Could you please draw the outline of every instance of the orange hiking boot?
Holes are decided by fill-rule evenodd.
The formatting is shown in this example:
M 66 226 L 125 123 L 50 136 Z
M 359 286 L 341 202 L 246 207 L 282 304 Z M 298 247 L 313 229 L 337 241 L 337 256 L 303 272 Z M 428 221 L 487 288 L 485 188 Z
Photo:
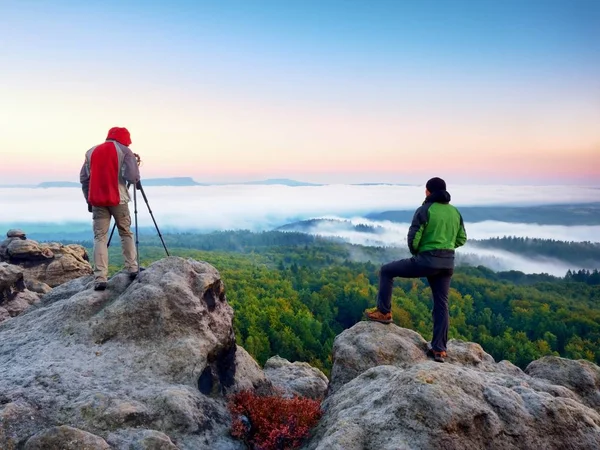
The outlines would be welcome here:
M 435 351 L 430 347 L 428 347 L 427 354 L 427 356 L 432 358 L 437 362 L 444 363 L 445 361 L 444 357 L 445 358 L 447 358 L 447 354 L 446 351 Z
M 365 310 L 365 316 L 368 320 L 388 324 L 392 322 L 392 316 L 391 312 L 385 314 L 381 312 L 376 307 Z

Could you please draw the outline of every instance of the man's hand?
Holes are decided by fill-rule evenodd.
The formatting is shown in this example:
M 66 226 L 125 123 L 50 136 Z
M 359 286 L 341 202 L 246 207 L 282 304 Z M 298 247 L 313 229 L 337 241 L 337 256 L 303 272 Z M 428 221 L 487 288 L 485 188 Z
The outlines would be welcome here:
M 142 188 L 141 181 L 137 181 L 135 187 L 137 190 L 141 190 Z
M 88 212 L 90 212 L 91 214 L 92 210 L 92 206 L 89 202 L 87 203 L 88 207 Z

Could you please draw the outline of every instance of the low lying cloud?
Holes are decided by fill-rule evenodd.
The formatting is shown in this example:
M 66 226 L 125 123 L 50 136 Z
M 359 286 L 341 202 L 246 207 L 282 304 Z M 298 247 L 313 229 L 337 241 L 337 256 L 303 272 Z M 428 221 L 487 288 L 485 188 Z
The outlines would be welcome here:
M 295 221 L 328 215 L 343 217 L 363 216 L 368 213 L 390 210 L 414 210 L 422 203 L 424 196 L 423 187 L 382 185 L 371 186 L 333 185 L 308 187 L 224 185 L 219 186 L 169 187 L 149 187 L 145 189 L 151 208 L 160 226 L 202 230 L 247 229 L 256 231 L 270 229 Z M 73 188 L 28 189 L 11 188 L 0 190 L 0 211 L 4 212 L 0 222 L 90 222 L 90 217 L 81 190 Z M 599 190 L 589 187 L 567 186 L 456 186 L 450 189 L 455 206 L 523 205 L 591 202 L 600 200 Z M 152 226 L 152 220 L 140 195 L 138 207 L 140 226 Z M 495 225 L 487 224 L 488 229 Z
M 373 246 L 407 246 L 406 238 L 410 223 L 397 223 L 386 221 L 374 221 L 359 217 L 348 219 L 331 216 L 323 216 L 326 220 L 317 222 L 304 231 L 326 237 L 340 237 L 354 244 Z M 508 236 L 549 239 L 578 242 L 600 242 L 600 226 L 579 226 L 545 225 L 513 223 L 494 221 L 485 221 L 476 223 L 465 223 L 468 238 L 477 240 Z M 351 229 L 346 224 L 353 226 L 365 225 L 377 228 L 375 233 L 367 233 Z
M 515 270 L 527 273 L 545 273 L 556 276 L 563 277 L 568 270 L 590 269 L 587 267 L 583 267 L 558 260 L 557 259 L 540 257 L 538 258 L 529 258 L 506 251 L 497 249 L 478 248 L 466 245 L 463 249 L 458 250 L 459 258 L 472 265 L 483 265 L 495 271 L 502 271 Z
M 346 220 L 338 217 L 328 216 L 308 227 L 304 226 L 297 229 L 311 234 L 331 238 L 340 238 L 350 243 L 365 246 L 378 246 L 407 248 L 407 235 L 409 224 L 394 223 L 386 221 L 374 221 L 358 217 Z M 544 257 L 530 258 L 499 249 L 483 248 L 467 244 L 457 250 L 457 259 L 466 263 L 485 266 L 497 271 L 516 270 L 526 273 L 546 273 L 557 276 L 564 276 L 567 270 L 589 269 L 594 268 L 576 265 L 556 259 Z M 512 236 L 582 242 L 589 241 L 593 242 L 600 240 L 600 226 L 565 226 L 505 223 L 505 222 L 488 221 L 477 223 L 469 223 L 465 225 L 469 239 L 479 240 L 494 237 Z M 353 229 L 356 225 L 366 225 L 374 228 L 374 232 L 366 232 Z M 357 255 L 356 260 L 364 260 L 365 256 Z M 407 254 L 398 257 L 407 257 Z
M 219 186 L 172 187 L 150 187 L 144 188 L 153 213 L 162 231 L 182 230 L 201 231 L 244 229 L 256 231 L 269 230 L 296 221 L 317 218 L 343 219 L 348 221 L 345 225 L 338 222 L 323 222 L 306 232 L 329 237 L 340 237 L 353 244 L 406 248 L 406 235 L 410 224 L 367 220 L 363 216 L 369 213 L 390 210 L 415 210 L 424 200 L 423 188 L 412 186 L 367 186 L 333 185 L 308 187 L 223 185 Z M 0 223 L 91 223 L 91 218 L 81 191 L 74 188 L 27 189 L 0 189 Z M 455 206 L 535 205 L 600 201 L 599 191 L 593 188 L 572 186 L 457 186 L 450 190 Z M 512 236 L 551 239 L 566 241 L 600 241 L 600 226 L 573 226 L 543 225 L 487 221 L 465 224 L 470 239 Z M 468 245 L 459 250 L 459 254 L 485 259 L 487 265 L 497 270 L 514 269 L 529 273 L 544 272 L 562 276 L 571 266 L 560 261 L 545 259 L 532 260 L 505 251 L 474 248 Z M 139 227 L 153 227 L 153 223 L 142 197 L 138 191 Z M 365 233 L 354 230 L 351 226 L 360 224 L 376 227 L 376 233 Z

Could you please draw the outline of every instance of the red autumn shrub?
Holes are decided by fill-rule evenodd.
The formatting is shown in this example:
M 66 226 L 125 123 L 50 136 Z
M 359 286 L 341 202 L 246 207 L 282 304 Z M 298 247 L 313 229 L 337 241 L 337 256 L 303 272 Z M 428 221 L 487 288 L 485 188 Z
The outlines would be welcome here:
M 260 396 L 251 391 L 242 391 L 230 396 L 228 406 L 233 418 L 231 432 L 232 436 L 243 441 L 253 450 L 284 450 L 298 448 L 310 430 L 319 420 L 321 416 L 320 401 L 302 397 L 286 398 L 276 395 Z

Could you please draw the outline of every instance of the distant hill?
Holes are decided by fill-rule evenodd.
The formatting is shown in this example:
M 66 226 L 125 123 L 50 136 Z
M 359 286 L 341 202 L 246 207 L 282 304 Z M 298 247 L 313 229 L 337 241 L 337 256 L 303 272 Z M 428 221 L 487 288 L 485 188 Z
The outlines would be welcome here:
M 254 185 L 282 185 L 294 187 L 305 186 L 323 186 L 323 184 L 311 183 L 293 180 L 291 179 L 265 179 L 267 180 L 253 181 L 244 182 L 236 183 L 231 183 L 231 184 Z
M 37 188 L 64 188 L 81 187 L 81 184 L 77 182 L 61 181 L 52 181 L 48 182 L 44 182 L 40 183 L 35 186 Z
M 288 179 L 269 179 L 257 181 L 214 183 L 201 183 L 197 182 L 191 177 L 172 177 L 168 178 L 150 178 L 142 179 L 143 186 L 172 186 L 176 187 L 193 186 L 237 185 L 283 185 L 292 187 L 307 186 L 323 186 L 323 184 L 311 183 Z M 50 181 L 40 183 L 36 185 L 0 185 L 0 188 L 72 188 L 81 186 L 79 182 L 63 181 Z
M 309 219 L 288 224 L 278 227 L 273 231 L 284 231 L 307 232 L 311 232 L 316 229 L 323 231 L 334 231 L 338 232 L 353 231 L 367 233 L 381 234 L 385 232 L 385 228 L 377 225 L 353 224 L 350 221 L 342 219 Z
M 207 185 L 202 183 L 197 182 L 190 177 L 173 177 L 171 178 L 150 178 L 142 180 L 144 186 L 192 186 Z M 36 185 L 4 186 L 7 187 L 24 187 L 47 188 L 78 188 L 82 186 L 79 182 L 63 181 L 49 181 L 47 182 L 43 182 Z
M 513 223 L 534 223 L 546 225 L 600 225 L 600 202 L 582 204 L 526 206 L 513 207 L 505 206 L 487 206 L 458 207 L 465 222 L 499 221 Z M 367 214 L 368 219 L 379 221 L 388 221 L 400 223 L 410 223 L 415 210 L 402 210 Z
M 370 182 L 372 183 L 366 182 L 368 183 L 354 183 L 350 185 L 357 186 L 418 186 L 414 184 L 394 183 L 384 183 Z
M 194 180 L 190 177 L 173 177 L 171 178 L 154 178 L 142 179 L 142 185 L 145 186 L 197 186 L 206 185 L 208 184 L 199 183 Z

